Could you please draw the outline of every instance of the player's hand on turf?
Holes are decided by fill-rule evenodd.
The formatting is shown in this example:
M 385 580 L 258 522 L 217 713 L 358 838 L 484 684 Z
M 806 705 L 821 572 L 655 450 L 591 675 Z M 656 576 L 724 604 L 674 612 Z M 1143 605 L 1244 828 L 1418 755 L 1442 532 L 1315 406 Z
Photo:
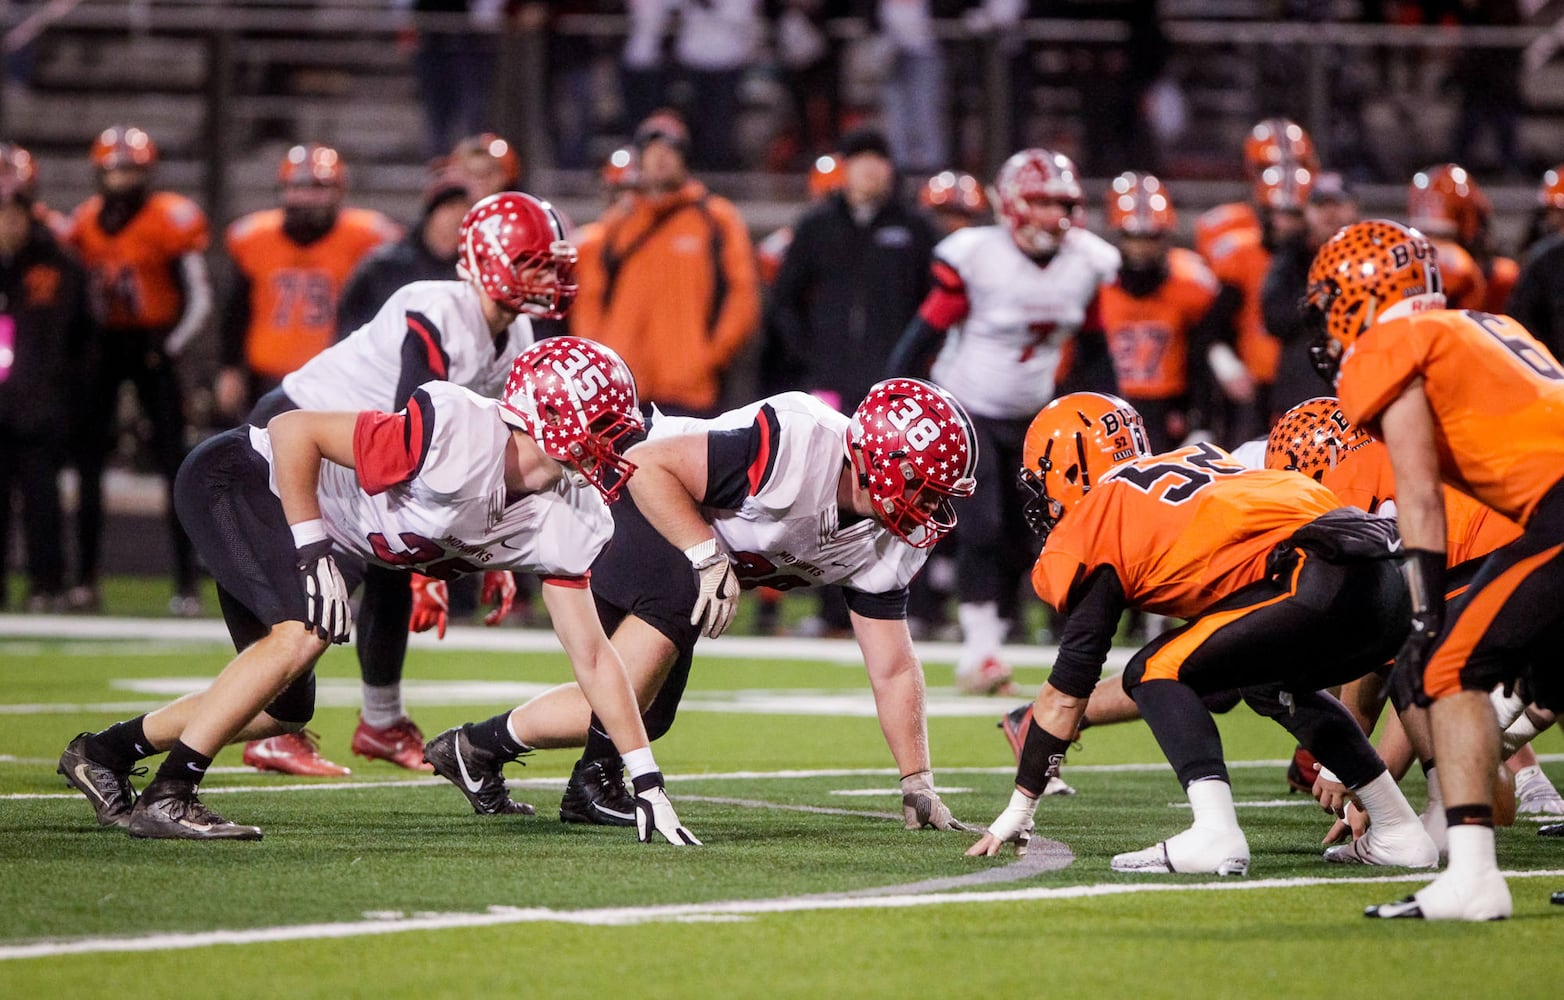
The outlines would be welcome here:
M 930 827 L 939 830 L 971 831 L 969 827 L 954 818 L 949 809 L 934 790 L 931 771 L 920 771 L 902 778 L 901 784 L 905 829 L 916 830 Z
M 444 639 L 448 623 L 449 603 L 448 585 L 445 581 L 414 573 L 411 585 L 413 601 L 409 622 L 409 632 L 424 632 L 436 627 L 438 639 Z
M 1321 844 L 1328 845 L 1358 839 L 1366 833 L 1369 827 L 1368 815 L 1354 802 L 1349 800 L 1346 809 L 1345 819 L 1337 819 L 1328 832 Z
M 509 571 L 489 571 L 484 574 L 480 600 L 493 608 L 483 619 L 485 625 L 492 627 L 501 624 L 512 610 L 517 589 L 513 574 Z
M 1006 843 L 1016 843 L 1018 857 L 1026 854 L 1034 825 L 1033 817 L 1037 806 L 1037 799 L 1027 796 L 1017 788 L 1013 793 L 1010 803 L 1006 808 L 990 825 L 980 840 L 965 852 L 967 856 L 995 856 Z
M 332 544 L 329 539 L 320 539 L 296 549 L 297 565 L 306 598 L 305 624 L 320 638 L 331 643 L 347 642 L 351 628 L 351 612 L 348 589 L 331 554 Z
M 682 825 L 661 782 L 636 791 L 635 799 L 637 832 L 641 843 L 652 843 L 654 831 L 674 846 L 701 846 L 702 842 Z
M 1323 810 L 1340 818 L 1345 816 L 1345 810 L 1352 797 L 1350 791 L 1326 768 L 1320 766 L 1312 790 L 1312 794 Z
M 697 628 L 700 634 L 714 639 L 724 633 L 734 619 L 740 587 L 727 555 L 716 548 L 715 540 L 709 540 L 685 551 L 698 577 L 698 595 L 689 622 Z

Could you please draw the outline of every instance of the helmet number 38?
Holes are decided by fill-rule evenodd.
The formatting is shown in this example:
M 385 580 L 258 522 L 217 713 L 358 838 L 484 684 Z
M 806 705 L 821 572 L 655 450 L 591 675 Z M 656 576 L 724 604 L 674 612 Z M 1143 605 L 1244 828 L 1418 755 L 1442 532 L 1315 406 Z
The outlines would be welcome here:
M 888 421 L 897 429 L 903 432 L 907 443 L 914 449 L 920 452 L 939 438 L 939 427 L 934 419 L 924 415 L 924 408 L 920 403 L 910 397 L 903 397 L 898 405 L 889 410 L 886 415 Z

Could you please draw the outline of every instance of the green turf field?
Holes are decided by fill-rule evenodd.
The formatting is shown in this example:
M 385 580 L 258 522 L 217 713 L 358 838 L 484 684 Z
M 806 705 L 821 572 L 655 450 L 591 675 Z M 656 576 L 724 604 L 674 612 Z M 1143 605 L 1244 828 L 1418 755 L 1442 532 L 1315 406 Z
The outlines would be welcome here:
M 52 772 L 61 747 L 75 734 L 150 707 L 209 678 L 227 658 L 220 643 L 154 638 L 8 638 L 0 616 L 0 982 L 6 996 L 122 996 L 131 991 L 244 996 L 468 996 L 500 991 L 525 997 L 1024 996 L 1061 992 L 1084 997 L 1333 997 L 1378 988 L 1395 995 L 1554 996 L 1564 908 L 1548 906 L 1549 891 L 1564 888 L 1564 842 L 1538 838 L 1530 820 L 1499 833 L 1501 866 L 1553 875 L 1511 878 L 1517 919 L 1491 926 L 1372 924 L 1358 916 L 1363 905 L 1398 897 L 1422 883 L 1403 872 L 1327 867 L 1316 844 L 1328 825 L 1313 804 L 1285 794 L 1281 765 L 1234 766 L 1234 786 L 1254 859 L 1248 879 L 1118 876 L 1107 869 L 1111 854 L 1148 845 L 1188 825 L 1180 791 L 1143 726 L 1089 731 L 1065 773 L 1080 795 L 1044 800 L 1038 831 L 1065 847 L 987 861 L 963 858 L 964 834 L 902 831 L 896 785 L 860 668 L 840 663 L 724 658 L 720 642 L 697 665 L 679 724 L 655 749 L 681 816 L 708 846 L 686 850 L 636 844 L 629 831 L 561 825 L 554 813 L 572 755 L 542 753 L 508 771 L 537 817 L 476 818 L 451 786 L 348 757 L 358 684 L 352 651 L 335 649 L 323 662 L 318 729 L 327 755 L 355 769 L 345 781 L 243 774 L 236 750 L 222 755 L 204 793 L 218 812 L 265 828 L 261 844 L 143 843 L 95 826 L 89 807 Z M 410 657 L 409 703 L 426 732 L 493 714 L 527 692 L 569 676 L 561 655 L 452 649 L 469 631 L 440 647 L 420 640 Z M 956 698 L 948 664 L 930 664 L 931 736 L 939 786 L 958 817 L 987 822 L 1008 799 L 1012 758 L 993 721 L 1008 702 Z M 1230 761 L 1279 760 L 1292 749 L 1282 730 L 1239 709 L 1222 721 Z M 1550 732 L 1537 750 L 1558 755 L 1564 740 Z M 1408 780 L 1409 797 L 1421 805 L 1421 782 Z M 1018 671 L 1033 688 L 1044 671 Z

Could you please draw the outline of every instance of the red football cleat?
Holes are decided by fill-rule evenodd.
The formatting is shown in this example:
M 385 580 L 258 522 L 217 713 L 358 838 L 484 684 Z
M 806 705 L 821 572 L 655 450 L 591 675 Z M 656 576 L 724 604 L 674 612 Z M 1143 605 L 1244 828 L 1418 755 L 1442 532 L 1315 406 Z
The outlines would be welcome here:
M 1005 713 L 998 724 L 1012 748 L 1015 759 L 1019 763 L 1027 732 L 1032 720 L 1034 705 L 1029 704 Z
M 243 763 L 260 771 L 270 771 L 301 776 L 328 776 L 337 777 L 351 775 L 350 769 L 329 761 L 320 754 L 317 735 L 310 731 L 305 730 L 247 743 L 243 755 Z
M 1320 770 L 1320 764 L 1308 750 L 1301 746 L 1297 747 L 1287 770 L 1286 778 L 1290 794 L 1295 791 L 1311 795 L 1314 782 Z
M 370 760 L 385 760 L 405 769 L 432 773 L 434 768 L 423 760 L 424 737 L 419 728 L 410 718 L 403 716 L 390 726 L 382 728 L 371 727 L 361 717 L 350 744 L 352 753 Z
M 971 673 L 956 672 L 955 685 L 958 691 L 964 694 L 1013 696 L 1020 692 L 1019 686 L 1014 682 L 1011 669 L 996 658 L 989 656 Z

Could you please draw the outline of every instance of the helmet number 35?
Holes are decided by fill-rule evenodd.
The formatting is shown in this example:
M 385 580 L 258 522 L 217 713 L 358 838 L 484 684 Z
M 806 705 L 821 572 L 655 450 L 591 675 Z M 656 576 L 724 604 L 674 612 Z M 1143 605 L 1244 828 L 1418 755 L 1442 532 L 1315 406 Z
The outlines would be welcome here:
M 564 359 L 553 360 L 552 367 L 559 376 L 574 386 L 578 397 L 583 400 L 592 399 L 599 390 L 608 386 L 608 377 L 602 369 L 592 364 L 591 360 L 579 349 L 572 349 Z
M 939 438 L 939 426 L 933 418 L 925 415 L 923 406 L 911 397 L 903 397 L 897 406 L 893 406 L 886 414 L 887 420 L 895 427 L 902 432 L 907 443 L 913 449 L 920 452 Z

